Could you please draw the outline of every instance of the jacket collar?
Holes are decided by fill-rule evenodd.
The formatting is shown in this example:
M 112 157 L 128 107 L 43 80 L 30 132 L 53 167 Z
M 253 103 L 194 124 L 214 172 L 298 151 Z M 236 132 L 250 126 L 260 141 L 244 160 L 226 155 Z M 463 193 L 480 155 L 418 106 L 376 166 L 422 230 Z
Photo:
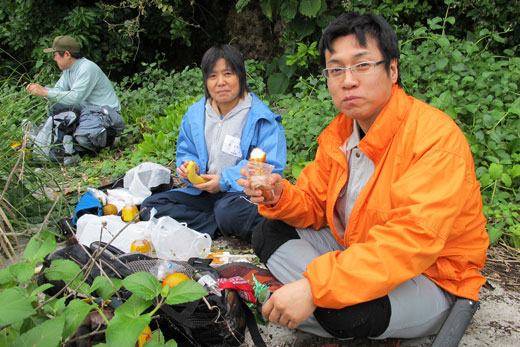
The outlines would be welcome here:
M 386 148 L 392 140 L 412 106 L 413 102 L 413 98 L 409 97 L 400 87 L 395 84 L 392 90 L 392 94 L 390 99 L 358 146 L 359 149 L 376 164 Z M 331 148 L 331 154 L 337 161 L 346 163 L 343 152 L 338 148 L 346 142 L 353 130 L 353 120 L 344 114 L 340 112 L 318 138 L 319 144 Z

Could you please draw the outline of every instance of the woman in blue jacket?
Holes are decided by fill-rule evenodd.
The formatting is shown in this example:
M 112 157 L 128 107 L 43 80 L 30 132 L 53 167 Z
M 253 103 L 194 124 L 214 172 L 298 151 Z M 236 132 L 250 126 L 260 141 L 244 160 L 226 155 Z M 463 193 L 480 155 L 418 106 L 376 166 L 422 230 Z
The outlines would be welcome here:
M 149 219 L 152 208 L 156 210 L 155 217 L 170 216 L 180 222 L 186 222 L 190 228 L 208 234 L 213 238 L 221 234 L 227 236 L 233 235 L 250 242 L 253 227 L 264 218 L 257 213 L 257 206 L 248 200 L 237 180 L 242 177 L 239 170 L 246 164 L 252 150 L 257 146 L 267 153 L 266 162 L 275 166 L 273 172 L 282 174 L 286 164 L 286 144 L 284 131 L 281 125 L 281 116 L 274 113 L 254 94 L 250 92 L 246 82 L 246 73 L 243 58 L 237 49 L 228 45 L 218 45 L 209 49 L 203 57 L 201 65 L 204 80 L 205 96 L 189 108 L 182 121 L 177 146 L 176 163 L 178 176 L 187 183 L 187 187 L 152 195 L 141 204 L 147 208 L 140 217 L 145 220 Z M 198 165 L 197 169 L 207 182 L 194 185 L 187 180 L 187 163 L 192 160 Z

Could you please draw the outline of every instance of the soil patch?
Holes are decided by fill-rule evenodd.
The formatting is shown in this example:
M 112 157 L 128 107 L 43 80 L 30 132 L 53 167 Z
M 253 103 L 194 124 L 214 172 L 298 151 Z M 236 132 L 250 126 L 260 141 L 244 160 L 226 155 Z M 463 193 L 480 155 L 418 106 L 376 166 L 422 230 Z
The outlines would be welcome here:
M 520 250 L 515 249 L 505 245 L 500 245 L 489 249 L 487 253 L 488 257 L 484 268 L 482 272 L 483 274 L 488 280 L 487 286 L 492 286 L 493 281 L 500 284 L 502 288 L 508 291 L 520 292 Z

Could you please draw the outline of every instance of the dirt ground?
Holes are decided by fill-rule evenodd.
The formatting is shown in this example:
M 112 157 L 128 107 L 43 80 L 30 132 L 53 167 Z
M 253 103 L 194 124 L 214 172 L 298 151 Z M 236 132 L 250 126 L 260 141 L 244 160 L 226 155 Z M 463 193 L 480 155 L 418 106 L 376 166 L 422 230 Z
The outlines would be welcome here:
M 480 306 L 458 346 L 520 346 L 520 251 L 504 246 L 496 246 L 488 249 L 488 258 L 483 273 L 487 278 L 488 282 L 480 291 Z M 424 347 L 432 345 L 433 337 L 410 340 L 389 339 L 382 341 L 377 341 L 365 339 L 359 339 L 351 341 L 335 341 L 327 346 L 333 347 L 348 346 L 404 346 Z M 268 346 L 277 347 L 286 347 L 293 346 L 299 332 L 271 324 L 267 327 L 260 327 L 261 333 Z M 213 250 L 222 250 L 237 254 L 250 252 L 249 245 L 236 239 L 221 238 L 214 241 Z M 254 345 L 249 337 L 241 347 L 253 347 Z

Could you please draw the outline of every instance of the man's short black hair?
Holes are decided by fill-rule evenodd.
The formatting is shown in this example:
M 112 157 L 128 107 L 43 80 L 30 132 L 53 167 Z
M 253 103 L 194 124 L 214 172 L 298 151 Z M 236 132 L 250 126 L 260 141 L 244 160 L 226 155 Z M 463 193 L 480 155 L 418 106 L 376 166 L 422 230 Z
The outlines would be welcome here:
M 244 61 L 242 56 L 238 49 L 229 45 L 216 45 L 207 50 L 202 58 L 201 67 L 204 81 L 205 95 L 209 100 L 210 96 L 207 86 L 207 81 L 216 64 L 219 59 L 223 58 L 226 62 L 227 67 L 231 69 L 232 72 L 236 74 L 239 80 L 239 97 L 244 96 L 245 92 L 249 92 L 246 80 L 246 73 Z
M 355 12 L 348 12 L 339 16 L 331 23 L 326 28 L 319 42 L 320 62 L 322 68 L 326 68 L 325 51 L 334 52 L 332 46 L 333 42 L 338 38 L 354 34 L 362 47 L 366 47 L 367 41 L 367 35 L 375 40 L 385 62 L 385 69 L 390 72 L 389 67 L 392 60 L 396 58 L 399 69 L 399 58 L 400 54 L 397 35 L 391 26 L 383 17 L 373 14 L 367 14 L 361 15 Z M 401 79 L 399 73 L 397 83 L 401 87 Z
M 70 54 L 72 58 L 79 59 L 81 59 L 83 57 L 81 53 L 73 53 L 69 51 L 69 55 Z M 61 56 L 59 57 L 63 57 L 65 52 L 66 51 L 55 51 Z

